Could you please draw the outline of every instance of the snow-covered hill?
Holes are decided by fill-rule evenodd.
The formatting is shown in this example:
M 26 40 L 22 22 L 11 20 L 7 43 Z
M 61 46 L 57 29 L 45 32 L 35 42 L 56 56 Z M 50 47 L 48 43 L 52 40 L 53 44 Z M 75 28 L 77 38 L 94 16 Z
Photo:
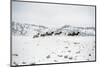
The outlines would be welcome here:
M 14 22 L 12 22 L 12 34 L 15 35 L 19 35 L 28 36 L 36 34 L 38 31 L 39 33 L 44 32 L 42 31 L 49 29 L 47 27 L 39 25 L 29 24 L 25 24 L 27 23 L 23 24 Z
M 76 27 L 68 25 L 65 25 L 59 28 L 49 28 L 45 26 L 40 25 L 30 24 L 22 23 L 24 24 L 16 22 L 12 22 L 12 34 L 14 35 L 18 35 L 29 36 L 33 36 L 37 34 L 38 33 L 42 34 L 43 33 L 50 32 L 54 32 L 54 33 L 58 32 L 62 32 L 63 35 L 67 35 L 70 33 L 76 32 L 75 33 L 79 32 L 79 35 L 77 36 L 94 36 L 95 34 L 95 27 Z

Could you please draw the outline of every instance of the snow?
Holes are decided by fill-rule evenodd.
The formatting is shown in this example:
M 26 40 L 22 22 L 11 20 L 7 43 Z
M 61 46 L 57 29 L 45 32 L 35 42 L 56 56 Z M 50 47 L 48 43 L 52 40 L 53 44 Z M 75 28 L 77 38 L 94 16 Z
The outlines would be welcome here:
M 61 35 L 53 36 L 55 35 L 51 36 L 41 37 L 36 38 L 32 38 L 32 36 L 23 36 L 13 35 L 12 38 L 12 65 L 24 65 L 39 64 L 53 63 L 68 62 L 86 61 L 94 61 L 95 59 L 95 36 L 69 36 Z M 17 56 L 13 55 L 16 54 L 17 54 Z

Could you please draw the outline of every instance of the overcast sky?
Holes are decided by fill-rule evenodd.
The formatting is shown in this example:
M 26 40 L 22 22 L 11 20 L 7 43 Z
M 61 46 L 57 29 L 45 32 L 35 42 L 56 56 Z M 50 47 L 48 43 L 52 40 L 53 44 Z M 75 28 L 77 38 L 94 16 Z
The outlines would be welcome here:
M 42 25 L 49 26 L 53 27 L 60 26 L 67 24 L 67 25 L 80 26 L 95 26 L 95 7 L 85 6 L 81 6 L 67 5 L 51 4 L 41 3 L 37 3 L 21 2 L 13 2 L 12 5 L 12 20 L 16 22 L 25 23 L 33 24 Z

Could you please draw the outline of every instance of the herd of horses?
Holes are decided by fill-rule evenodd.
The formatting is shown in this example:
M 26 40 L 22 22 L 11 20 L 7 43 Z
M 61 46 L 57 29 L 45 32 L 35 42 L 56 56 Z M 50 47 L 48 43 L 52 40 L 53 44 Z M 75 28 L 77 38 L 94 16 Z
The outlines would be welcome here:
M 49 32 L 41 33 L 43 34 L 38 33 L 32 37 L 35 38 L 42 37 L 55 35 L 60 35 L 64 32 L 59 31 L 61 32 Z M 70 33 L 66 34 L 69 36 L 78 36 L 80 32 L 72 32 Z

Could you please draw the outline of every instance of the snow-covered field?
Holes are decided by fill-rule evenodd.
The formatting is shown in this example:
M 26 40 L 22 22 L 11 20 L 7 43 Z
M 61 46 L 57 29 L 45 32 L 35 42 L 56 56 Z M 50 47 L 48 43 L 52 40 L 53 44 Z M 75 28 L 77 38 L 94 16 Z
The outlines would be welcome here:
M 27 36 L 14 36 L 13 34 L 12 39 L 12 65 L 29 65 L 40 64 L 53 63 L 68 62 L 86 61 L 94 61 L 95 59 L 95 36 L 68 36 L 60 35 L 54 36 L 50 36 L 44 37 L 34 38 Z

